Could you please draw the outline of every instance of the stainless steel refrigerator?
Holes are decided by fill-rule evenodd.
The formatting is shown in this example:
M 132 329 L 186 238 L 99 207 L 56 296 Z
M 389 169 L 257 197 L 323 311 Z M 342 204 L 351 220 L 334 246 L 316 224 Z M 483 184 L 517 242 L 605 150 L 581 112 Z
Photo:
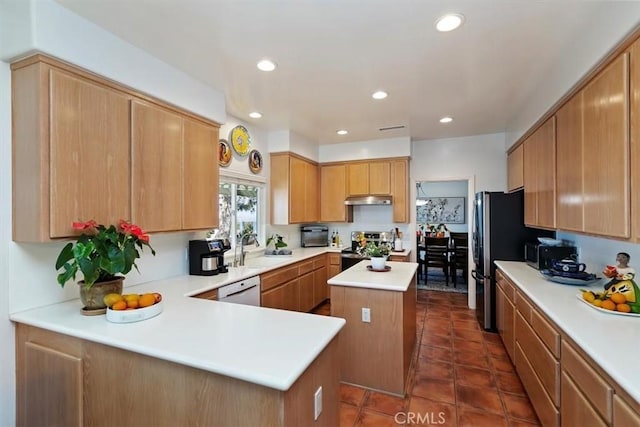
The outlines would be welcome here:
M 482 192 L 476 193 L 474 203 L 474 220 L 472 238 L 473 253 L 475 268 L 471 273 L 476 283 L 476 314 L 481 327 L 487 330 L 496 330 L 495 299 L 496 287 L 495 274 L 496 268 L 494 261 L 498 260 L 513 261 L 524 261 L 524 246 L 527 241 L 535 241 L 538 236 L 556 237 L 554 231 L 541 230 L 525 227 L 524 222 L 524 191 L 518 191 L 513 193 L 491 192 Z

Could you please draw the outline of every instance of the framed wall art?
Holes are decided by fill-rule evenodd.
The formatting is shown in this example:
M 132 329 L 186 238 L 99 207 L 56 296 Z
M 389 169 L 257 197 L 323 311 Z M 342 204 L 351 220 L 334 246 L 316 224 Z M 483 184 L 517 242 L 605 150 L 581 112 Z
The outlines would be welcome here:
M 465 224 L 465 197 L 433 197 L 431 198 L 418 198 L 416 203 L 417 223 Z
M 232 150 L 230 145 L 227 140 L 223 139 L 219 139 L 219 165 L 225 167 L 229 165 L 231 161 L 232 157 Z

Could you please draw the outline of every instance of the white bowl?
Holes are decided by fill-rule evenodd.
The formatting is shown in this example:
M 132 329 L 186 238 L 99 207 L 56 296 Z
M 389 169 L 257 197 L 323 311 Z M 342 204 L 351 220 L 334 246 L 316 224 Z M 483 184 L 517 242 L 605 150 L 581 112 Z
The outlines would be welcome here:
M 151 306 L 129 310 L 113 310 L 108 307 L 106 314 L 106 319 L 111 322 L 116 323 L 128 323 L 146 320 L 160 314 L 163 309 L 163 303 L 161 301 Z
M 563 241 L 555 239 L 546 237 L 538 237 L 538 241 L 543 245 L 550 246 L 559 246 L 563 243 L 561 242 Z

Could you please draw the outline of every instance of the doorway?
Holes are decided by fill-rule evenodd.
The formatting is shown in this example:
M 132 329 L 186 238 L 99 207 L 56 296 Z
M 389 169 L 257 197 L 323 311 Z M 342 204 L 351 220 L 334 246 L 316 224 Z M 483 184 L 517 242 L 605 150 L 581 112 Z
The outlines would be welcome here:
M 446 268 L 449 273 L 449 284 L 446 286 L 446 275 L 443 268 L 437 263 L 436 267 L 429 267 L 420 262 L 420 269 L 424 268 L 426 274 L 419 281 L 419 287 L 453 292 L 466 293 L 469 308 L 475 308 L 475 284 L 471 279 L 471 271 L 473 266 L 472 255 L 467 248 L 471 248 L 472 213 L 472 203 L 475 190 L 473 177 L 453 177 L 445 179 L 428 179 L 415 182 L 415 201 L 412 214 L 416 235 L 421 237 L 423 245 L 418 248 L 418 238 L 415 242 L 416 255 L 423 259 L 425 255 L 424 238 L 428 236 L 443 236 L 449 238 L 449 249 Z M 466 252 L 461 249 L 462 241 L 466 241 Z M 457 254 L 453 242 L 453 237 L 457 243 L 458 249 Z M 455 288 L 453 282 L 455 273 Z

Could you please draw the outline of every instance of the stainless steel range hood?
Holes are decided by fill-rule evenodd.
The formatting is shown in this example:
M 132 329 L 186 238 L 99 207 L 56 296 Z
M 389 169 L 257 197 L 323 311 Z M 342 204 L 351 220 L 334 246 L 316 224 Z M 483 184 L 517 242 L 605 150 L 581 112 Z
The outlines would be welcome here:
M 346 205 L 392 205 L 392 196 L 353 196 L 351 197 L 347 197 L 344 203 Z

